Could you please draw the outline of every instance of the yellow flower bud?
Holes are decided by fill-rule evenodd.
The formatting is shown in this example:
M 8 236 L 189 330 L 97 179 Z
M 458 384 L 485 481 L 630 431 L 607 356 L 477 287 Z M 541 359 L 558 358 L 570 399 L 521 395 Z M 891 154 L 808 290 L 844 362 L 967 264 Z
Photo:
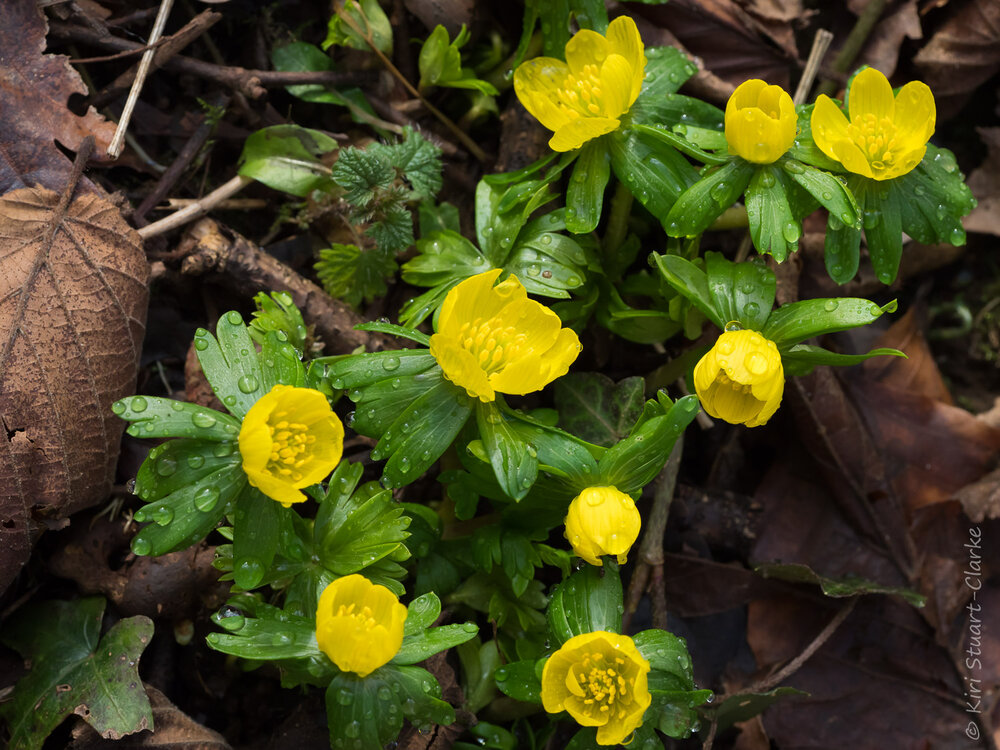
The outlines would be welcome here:
M 286 507 L 308 499 L 300 490 L 326 478 L 338 464 L 342 456 L 344 433 L 342 422 L 332 410 L 325 396 L 317 390 L 278 384 L 257 401 L 244 417 L 238 439 L 244 470 L 251 485 Z
M 927 85 L 919 81 L 908 82 L 895 96 L 885 75 L 873 68 L 867 68 L 855 76 L 850 88 L 848 106 L 850 121 L 829 97 L 820 94 L 813 110 L 811 121 L 813 139 L 823 153 L 842 164 L 847 171 L 877 180 L 892 179 L 906 174 L 918 165 L 926 152 L 926 145 L 935 128 L 936 108 L 933 94 Z
M 597 744 L 613 746 L 625 742 L 642 723 L 643 714 L 651 702 L 647 679 L 650 666 L 628 636 L 602 631 L 597 631 L 572 637 L 547 660 L 543 669 L 541 697 L 544 709 L 551 714 L 566 710 L 581 726 L 597 726 Z
M 397 654 L 402 644 L 404 625 L 408 610 L 388 588 L 372 583 L 362 575 L 354 574 L 334 580 L 321 594 L 316 615 L 316 638 L 319 647 L 341 671 L 354 673 L 363 678 L 388 662 Z
M 775 344 L 757 332 L 748 330 L 722 332 L 712 349 L 697 363 L 694 372 L 695 388 L 705 410 L 712 416 L 734 424 L 745 424 L 748 428 L 765 424 L 776 411 L 782 399 L 784 383 L 782 360 Z
M 791 146 L 795 139 L 797 128 L 797 117 L 792 99 L 782 88 L 759 79 L 750 79 L 738 86 L 727 103 L 725 114 L 725 135 L 731 152 L 750 162 L 768 165 L 780 158 Z
M 640 515 L 631 497 L 612 486 L 588 487 L 571 502 L 565 522 L 565 534 L 577 555 L 592 565 L 602 565 L 601 555 L 616 555 L 619 563 L 625 563 L 627 553 L 638 537 L 641 523 Z
M 515 92 L 522 105 L 547 128 L 555 132 L 548 145 L 555 151 L 563 152 L 575 150 L 588 141 L 617 129 L 621 118 L 630 108 L 640 94 L 646 62 L 644 47 L 635 22 L 627 16 L 621 16 L 610 23 L 604 36 L 592 30 L 584 29 L 575 34 L 567 44 L 565 50 L 566 62 L 551 57 L 538 57 L 521 64 L 514 73 Z
M 494 269 L 468 278 L 449 291 L 441 308 L 438 321 L 438 331 L 430 339 L 430 350 L 448 380 L 465 389 L 468 394 L 485 402 L 494 401 L 496 392 L 523 395 L 540 389 L 566 372 L 581 350 L 579 339 L 573 331 L 562 327 L 559 317 L 547 307 L 529 298 L 523 286 L 514 275 L 494 286 L 502 270 Z

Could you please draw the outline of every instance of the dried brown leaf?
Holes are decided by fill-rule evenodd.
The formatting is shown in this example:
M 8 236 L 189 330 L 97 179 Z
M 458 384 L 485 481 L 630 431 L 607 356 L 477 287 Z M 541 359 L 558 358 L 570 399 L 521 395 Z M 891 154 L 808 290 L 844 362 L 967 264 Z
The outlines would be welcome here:
M 980 523 L 987 519 L 993 519 L 1000 518 L 1000 468 L 956 492 L 955 497 L 961 504 L 966 515 L 974 522 Z
M 897 67 L 901 45 L 905 39 L 921 39 L 923 34 L 916 0 L 906 0 L 882 18 L 873 29 L 867 43 L 858 59 L 858 63 L 864 63 L 876 68 L 891 78 Z
M 47 520 L 61 519 L 106 497 L 112 483 L 123 425 L 109 410 L 112 402 L 133 392 L 145 320 L 148 270 L 138 237 L 108 201 L 89 193 L 71 202 L 63 215 L 57 211 L 60 195 L 40 188 L 26 188 L 0 197 L 0 369 L 0 554 L 0 591 L 5 589 L 27 558 L 35 535 Z
M 970 93 L 995 74 L 1000 67 L 1000 0 L 978 0 L 954 5 L 954 13 L 934 34 L 929 41 L 913 59 L 922 71 L 924 82 L 928 84 L 937 96 Z
M 106 158 L 106 147 L 114 133 L 114 127 L 90 107 L 84 116 L 77 116 L 67 108 L 70 95 L 87 93 L 87 88 L 63 55 L 43 55 L 47 23 L 35 0 L 6 0 L 0 5 L 0 106 L 0 194 L 28 186 L 39 186 L 61 191 L 73 166 L 56 145 L 56 141 L 67 149 L 76 150 L 87 135 L 94 135 L 96 140 L 95 159 Z M 97 187 L 83 179 L 80 187 L 97 193 Z
M 976 128 L 988 150 L 986 159 L 979 167 L 971 172 L 967 181 L 970 189 L 978 201 L 977 207 L 964 219 L 963 223 L 967 231 L 980 232 L 1000 236 L 1000 126 L 991 128 Z
M 152 709 L 154 730 L 141 732 L 116 740 L 105 740 L 87 724 L 81 720 L 73 729 L 71 742 L 66 750 L 231 750 L 231 747 L 222 735 L 196 722 L 180 710 L 162 693 L 152 685 L 144 684 Z

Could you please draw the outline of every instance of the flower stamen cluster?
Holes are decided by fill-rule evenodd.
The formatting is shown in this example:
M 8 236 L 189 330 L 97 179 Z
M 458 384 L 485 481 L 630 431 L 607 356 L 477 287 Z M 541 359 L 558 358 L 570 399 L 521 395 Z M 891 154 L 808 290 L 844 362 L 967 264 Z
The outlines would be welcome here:
M 302 476 L 301 468 L 307 463 L 308 455 L 303 456 L 309 446 L 313 445 L 316 441 L 316 436 L 308 433 L 308 427 L 304 424 L 297 422 L 291 423 L 282 418 L 288 415 L 287 411 L 280 411 L 273 416 L 281 420 L 277 424 L 268 426 L 272 441 L 270 460 L 267 467 L 268 471 L 290 478 L 295 481 L 301 480 Z

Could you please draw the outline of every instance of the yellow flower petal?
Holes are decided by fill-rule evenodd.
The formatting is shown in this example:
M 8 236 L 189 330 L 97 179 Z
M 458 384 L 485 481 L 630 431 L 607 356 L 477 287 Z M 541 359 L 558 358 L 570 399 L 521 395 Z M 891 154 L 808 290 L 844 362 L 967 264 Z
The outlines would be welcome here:
M 782 156 L 791 146 L 795 138 L 797 127 L 797 118 L 791 98 L 784 90 L 777 86 L 770 86 L 760 79 L 751 79 L 738 86 L 727 103 L 725 115 L 725 134 L 730 152 L 750 162 L 763 164 L 772 163 Z
M 565 534 L 576 554 L 592 565 L 602 565 L 601 555 L 616 555 L 619 563 L 625 563 L 627 553 L 638 537 L 641 524 L 641 518 L 633 500 L 613 486 L 599 486 L 586 488 L 570 504 L 565 521 Z
M 568 66 L 562 61 L 546 57 L 539 57 L 523 63 L 515 70 L 514 79 L 515 92 L 524 107 L 549 130 L 555 131 L 567 124 L 571 119 L 566 110 L 559 107 L 559 94 L 562 84 L 570 73 Z
M 641 724 L 644 713 L 651 703 L 647 677 L 650 667 L 628 636 L 601 631 L 577 635 L 570 639 L 546 661 L 542 674 L 542 702 L 546 712 L 555 713 L 565 709 L 581 726 L 598 726 L 597 741 L 603 745 L 616 745 L 626 740 Z
M 363 678 L 395 657 L 401 645 L 407 610 L 389 589 L 372 583 L 362 576 L 355 574 L 334 580 L 320 596 L 316 617 L 316 636 L 319 647 L 341 671 L 352 672 Z
M 549 147 L 558 152 L 566 152 L 580 148 L 583 144 L 592 139 L 613 131 L 619 127 L 621 120 L 601 117 L 587 117 L 575 120 L 557 130 L 549 142 Z
M 873 68 L 867 68 L 855 76 L 851 84 L 848 102 L 849 115 L 852 122 L 857 118 L 870 114 L 879 120 L 883 118 L 894 119 L 895 106 L 892 88 L 887 78 L 879 71 Z
M 583 29 L 575 34 L 565 46 L 566 62 L 571 72 L 577 76 L 581 75 L 588 64 L 599 68 L 610 52 L 610 46 L 606 38 L 593 30 Z
M 522 394 L 538 390 L 566 372 L 580 351 L 579 341 L 574 332 L 562 328 L 558 316 L 538 302 L 527 299 L 523 285 L 513 276 L 495 286 L 491 286 L 501 272 L 494 270 L 473 276 L 459 284 L 448 293 L 439 315 L 438 332 L 431 337 L 430 348 L 446 378 L 484 402 L 493 401 L 496 392 Z
M 749 427 L 759 426 L 767 422 L 780 405 L 784 386 L 783 365 L 775 344 L 754 331 L 740 330 L 721 333 L 712 349 L 696 364 L 694 374 L 695 388 L 705 410 L 712 416 L 734 424 L 744 424 Z
M 641 90 L 643 74 L 647 60 L 644 54 L 644 47 L 637 27 L 633 19 L 628 16 L 619 16 L 609 24 L 606 34 L 610 49 L 610 53 L 620 55 L 625 59 L 628 64 L 631 78 L 629 84 L 626 110 L 634 103 Z
M 842 113 L 826 96 L 819 96 L 812 115 L 813 137 L 818 147 L 830 158 L 841 162 L 846 170 L 875 180 L 887 180 L 905 175 L 917 165 L 925 154 L 927 141 L 934 132 L 936 111 L 933 96 L 928 87 L 919 81 L 911 82 L 902 88 L 894 99 L 890 83 L 882 73 L 872 68 L 867 68 L 853 78 L 848 97 L 850 121 L 846 121 Z
M 277 385 L 253 405 L 244 418 L 238 440 L 244 470 L 251 485 L 286 507 L 293 503 L 305 501 L 306 496 L 298 490 L 318 482 L 330 474 L 339 462 L 342 455 L 344 428 L 323 394 L 313 389 Z
M 588 141 L 611 132 L 620 126 L 622 117 L 634 103 L 641 90 L 646 60 L 642 43 L 634 22 L 629 17 L 619 17 L 609 25 L 607 37 L 588 29 L 580 30 L 566 45 L 566 64 L 550 58 L 541 58 L 523 63 L 514 73 L 514 88 L 519 99 L 528 111 L 554 133 L 548 145 L 554 150 L 562 152 L 578 149 Z

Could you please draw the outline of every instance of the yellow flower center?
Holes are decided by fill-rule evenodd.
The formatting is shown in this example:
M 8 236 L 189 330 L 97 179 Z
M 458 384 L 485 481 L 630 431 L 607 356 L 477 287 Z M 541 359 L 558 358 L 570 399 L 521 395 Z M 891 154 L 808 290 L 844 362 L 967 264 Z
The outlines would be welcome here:
M 303 456 L 309 446 L 316 442 L 316 436 L 308 433 L 308 429 L 306 425 L 299 423 L 293 423 L 281 418 L 287 416 L 287 412 L 279 412 L 274 416 L 281 420 L 274 424 L 267 425 L 271 437 L 272 445 L 267 471 L 297 481 L 302 478 L 302 472 L 298 470 L 308 461 L 309 455 Z
M 582 116 L 599 115 L 605 111 L 601 98 L 600 77 L 600 70 L 596 64 L 588 64 L 583 67 L 580 77 L 569 73 L 563 81 L 557 92 L 557 98 L 561 111 L 570 119 L 576 119 Z
M 620 719 L 626 715 L 627 684 L 622 672 L 625 662 L 624 658 L 616 657 L 612 666 L 604 655 L 598 652 L 592 652 L 570 671 L 570 677 L 576 681 L 584 693 L 582 701 L 585 707 L 584 711 L 592 717 L 596 712 L 611 717 L 616 715 Z
M 890 168 L 895 161 L 898 148 L 896 136 L 898 131 L 892 119 L 886 117 L 878 118 L 872 113 L 865 113 L 854 118 L 847 128 L 847 132 L 854 143 L 858 145 L 873 168 L 879 170 Z
M 334 616 L 351 618 L 358 624 L 366 630 L 373 630 L 378 624 L 374 617 L 372 610 L 369 606 L 363 606 L 360 610 L 355 611 L 357 604 L 352 602 L 348 605 L 341 604 L 338 608 Z
M 490 322 L 480 317 L 473 321 L 463 323 L 459 331 L 459 339 L 463 348 L 474 356 L 478 364 L 488 375 L 500 370 L 511 360 L 517 359 L 521 347 L 527 337 L 512 326 L 500 327 L 491 326 Z

